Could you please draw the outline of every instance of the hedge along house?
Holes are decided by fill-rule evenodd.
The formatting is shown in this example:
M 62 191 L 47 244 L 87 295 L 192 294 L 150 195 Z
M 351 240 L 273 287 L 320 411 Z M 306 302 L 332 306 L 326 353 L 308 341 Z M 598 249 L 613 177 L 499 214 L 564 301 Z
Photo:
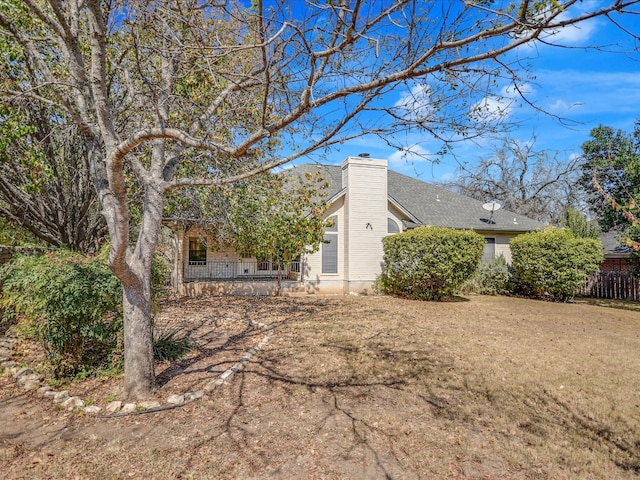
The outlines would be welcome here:
M 284 279 L 283 293 L 346 293 L 371 291 L 374 282 L 382 270 L 383 252 L 382 240 L 385 236 L 423 225 L 439 226 L 460 229 L 471 229 L 484 236 L 486 241 L 484 261 L 502 254 L 510 262 L 509 240 L 519 234 L 543 228 L 544 224 L 502 209 L 490 212 L 483 208 L 483 203 L 441 187 L 389 170 L 386 161 L 362 156 L 346 158 L 341 166 L 306 164 L 286 170 L 283 174 L 304 179 L 305 174 L 318 172 L 329 183 L 326 218 L 332 219 L 318 252 L 301 256 L 300 261 L 285 266 L 267 259 L 242 258 L 231 249 L 221 251 L 208 248 L 206 235 L 200 225 L 184 227 L 172 226 L 176 234 L 176 240 L 172 284 L 178 295 L 195 295 L 208 292 L 225 293 L 267 294 L 275 291 L 275 281 L 278 276 Z

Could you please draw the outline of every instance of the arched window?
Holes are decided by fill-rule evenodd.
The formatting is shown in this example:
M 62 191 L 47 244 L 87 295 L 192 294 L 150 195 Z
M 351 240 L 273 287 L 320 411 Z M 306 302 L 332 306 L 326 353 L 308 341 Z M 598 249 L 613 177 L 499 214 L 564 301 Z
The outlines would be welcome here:
M 399 233 L 400 232 L 400 228 L 398 224 L 393 218 L 389 217 L 388 218 L 388 226 L 387 230 L 389 234 L 395 233 Z

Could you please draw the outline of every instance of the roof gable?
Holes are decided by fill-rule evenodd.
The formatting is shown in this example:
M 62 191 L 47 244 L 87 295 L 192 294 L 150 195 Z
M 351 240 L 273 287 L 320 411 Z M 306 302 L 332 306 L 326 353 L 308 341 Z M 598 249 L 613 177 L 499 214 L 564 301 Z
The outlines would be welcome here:
M 387 177 L 389 201 L 409 214 L 407 219 L 414 227 L 417 219 L 421 224 L 461 229 L 471 229 L 479 231 L 496 231 L 525 232 L 545 228 L 545 224 L 504 209 L 492 213 L 483 209 L 482 202 L 439 186 L 390 170 L 387 170 Z M 334 165 L 304 164 L 285 171 L 301 178 L 307 173 L 319 172 L 330 185 L 327 191 L 329 201 L 343 193 L 342 182 L 342 167 Z

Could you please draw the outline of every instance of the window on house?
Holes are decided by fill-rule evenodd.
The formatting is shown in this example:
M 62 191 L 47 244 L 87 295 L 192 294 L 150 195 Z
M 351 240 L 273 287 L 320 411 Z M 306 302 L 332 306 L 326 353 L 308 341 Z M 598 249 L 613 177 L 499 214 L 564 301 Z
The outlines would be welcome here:
M 482 261 L 488 262 L 495 258 L 495 245 L 496 241 L 495 238 L 490 237 L 486 237 L 485 240 L 484 252 L 483 254 Z
M 188 253 L 189 265 L 206 265 L 207 258 L 206 251 L 206 242 L 202 239 L 198 237 L 189 237 L 189 251 Z
M 338 237 L 337 216 L 333 216 L 328 219 L 331 225 L 325 228 L 325 234 L 323 238 L 322 251 L 322 273 L 329 274 L 333 274 L 338 273 Z
M 400 232 L 400 228 L 398 224 L 393 218 L 389 217 L 388 218 L 388 232 L 389 234 L 398 233 Z

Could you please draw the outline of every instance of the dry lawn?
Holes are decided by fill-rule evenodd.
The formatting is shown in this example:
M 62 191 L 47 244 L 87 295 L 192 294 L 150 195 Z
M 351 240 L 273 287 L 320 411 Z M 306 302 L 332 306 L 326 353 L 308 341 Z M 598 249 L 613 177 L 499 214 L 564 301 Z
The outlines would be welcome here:
M 202 399 L 174 410 L 116 418 L 104 418 L 66 412 L 34 394 L 23 394 L 6 375 L 0 378 L 0 477 L 15 479 L 188 479 L 623 479 L 639 477 L 640 461 L 640 308 L 630 303 L 618 308 L 581 303 L 557 304 L 513 298 L 475 296 L 444 303 L 426 303 L 383 297 L 247 298 L 212 297 L 167 303 L 158 323 L 183 326 L 201 347 L 179 363 L 159 365 L 159 397 L 203 388 L 265 337 L 265 332 L 247 321 L 268 323 L 273 333 L 264 350 L 227 384 Z M 78 383 L 68 386 L 70 393 L 102 406 L 117 394 L 119 379 Z M 22 345 L 20 355 L 35 359 L 33 346 Z

